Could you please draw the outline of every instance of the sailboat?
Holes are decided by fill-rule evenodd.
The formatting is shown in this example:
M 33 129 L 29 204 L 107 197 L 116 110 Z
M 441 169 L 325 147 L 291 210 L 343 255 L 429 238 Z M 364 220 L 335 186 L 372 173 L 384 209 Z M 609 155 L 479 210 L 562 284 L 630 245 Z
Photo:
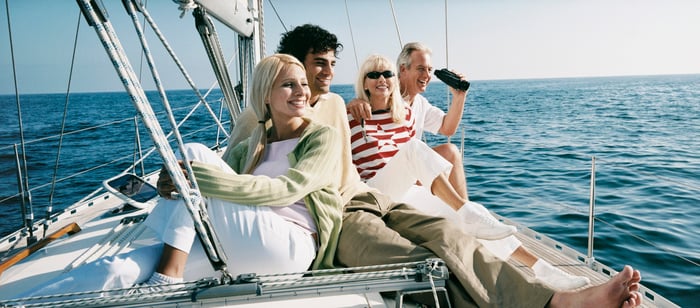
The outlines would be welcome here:
M 165 292 L 145 294 L 133 294 L 127 289 L 62 294 L 39 298 L 16 298 L 31 288 L 61 274 L 98 259 L 145 246 L 155 241 L 155 234 L 141 224 L 158 200 L 155 184 L 161 164 L 147 165 L 148 157 L 157 155 L 172 173 L 177 183 L 187 183 L 176 162 L 172 138 L 178 141 L 200 132 L 197 128 L 188 134 L 184 132 L 184 124 L 176 120 L 143 34 L 142 23 L 149 25 L 171 55 L 178 68 L 186 75 L 186 71 L 151 17 L 146 6 L 139 1 L 124 1 L 124 7 L 138 34 L 157 89 L 154 99 L 144 91 L 141 80 L 128 58 L 110 22 L 111 14 L 99 1 L 77 0 L 85 22 L 94 29 L 139 116 L 135 119 L 133 164 L 121 172 L 106 176 L 97 189 L 66 208 L 55 212 L 49 210 L 44 218 L 34 219 L 24 160 L 24 143 L 16 148 L 23 227 L 0 240 L 0 304 L 4 306 L 190 306 L 268 307 L 271 303 L 293 307 L 366 307 L 411 306 L 410 296 L 422 293 L 434 298 L 436 306 L 446 297 L 445 281 L 449 271 L 439 259 L 429 259 L 421 262 L 299 273 L 302 277 L 287 278 L 291 273 L 275 275 L 258 275 L 254 273 L 229 278 L 225 273 L 225 261 L 217 248 L 216 234 L 209 227 L 206 217 L 199 214 L 203 209 L 194 199 L 186 202 L 194 219 L 208 259 L 219 275 L 185 282 Z M 194 2 L 182 1 L 181 8 L 192 12 L 222 95 L 218 102 L 211 102 L 208 96 L 189 80 L 195 100 L 194 109 L 204 110 L 212 119 L 209 129 L 215 131 L 207 145 L 217 150 L 223 150 L 228 132 L 245 104 L 249 77 L 255 64 L 264 54 L 262 3 L 255 1 L 237 0 L 233 1 L 199 0 Z M 606 280 L 616 273 L 613 269 L 507 218 L 498 216 L 501 221 L 518 226 L 518 238 L 530 248 L 551 254 L 551 262 L 579 275 L 586 275 L 596 284 Z M 221 52 L 221 46 L 211 18 L 235 32 L 239 51 L 234 59 L 238 65 L 229 65 Z M 642 285 L 646 306 L 675 307 L 673 303 Z M 141 126 L 155 145 L 149 149 L 143 149 Z M 156 114 L 152 105 L 154 100 L 160 100 L 165 115 Z M 193 193 L 188 185 L 180 185 L 179 190 L 184 196 Z M 161 122 L 180 128 L 166 134 Z M 238 74 L 234 79 L 228 72 L 233 66 Z M 527 275 L 533 275 L 526 267 L 518 266 Z

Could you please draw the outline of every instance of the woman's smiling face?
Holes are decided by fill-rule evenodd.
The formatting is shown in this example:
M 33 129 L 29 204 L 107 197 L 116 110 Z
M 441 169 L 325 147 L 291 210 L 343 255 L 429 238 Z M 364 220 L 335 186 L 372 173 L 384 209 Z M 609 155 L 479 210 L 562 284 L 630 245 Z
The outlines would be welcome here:
M 382 98 L 388 100 L 396 84 L 396 79 L 395 74 L 390 67 L 379 66 L 374 69 L 366 73 L 364 80 L 364 88 L 369 92 L 368 95 L 371 100 Z
M 310 95 L 310 91 L 306 75 L 303 69 L 297 65 L 287 65 L 279 74 L 276 79 L 271 90 L 268 105 L 273 118 L 283 121 L 295 117 L 304 116 Z

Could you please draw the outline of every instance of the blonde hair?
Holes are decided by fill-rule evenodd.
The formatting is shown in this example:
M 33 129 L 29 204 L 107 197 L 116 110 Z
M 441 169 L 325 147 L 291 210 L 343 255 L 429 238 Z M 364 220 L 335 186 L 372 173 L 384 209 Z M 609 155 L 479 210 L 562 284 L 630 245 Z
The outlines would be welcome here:
M 388 104 L 391 112 L 392 118 L 395 123 L 400 123 L 404 121 L 406 116 L 406 105 L 403 100 L 400 93 L 400 85 L 396 73 L 396 68 L 392 62 L 387 58 L 380 55 L 370 55 L 363 63 L 360 69 L 355 86 L 356 97 L 369 102 L 369 91 L 364 90 L 364 83 L 367 73 L 373 71 L 391 70 L 395 75 L 387 79 L 393 79 L 391 92 Z
M 249 144 L 245 169 L 245 173 L 251 173 L 261 160 L 267 143 L 267 135 L 266 124 L 271 118 L 267 103 L 271 94 L 273 85 L 282 70 L 291 65 L 298 65 L 305 73 L 305 69 L 302 63 L 294 57 L 286 54 L 275 54 L 261 60 L 256 66 L 254 70 L 250 98 L 250 106 L 254 112 L 258 120 L 258 124 L 253 131 L 249 140 Z

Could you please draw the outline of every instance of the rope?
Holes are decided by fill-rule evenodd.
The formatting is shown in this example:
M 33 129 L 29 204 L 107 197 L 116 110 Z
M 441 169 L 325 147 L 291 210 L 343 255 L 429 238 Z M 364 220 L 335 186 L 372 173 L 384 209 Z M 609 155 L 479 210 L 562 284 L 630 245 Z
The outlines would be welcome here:
M 348 268 L 342 268 L 319 270 L 314 270 L 298 272 L 287 273 L 281 274 L 262 274 L 257 276 L 262 278 L 267 277 L 285 276 L 294 275 L 321 275 L 339 273 L 344 273 L 350 270 L 355 271 L 364 271 L 385 269 L 401 267 L 407 267 L 414 266 L 425 263 L 425 261 L 417 261 L 413 262 L 409 262 L 390 264 L 385 264 L 364 266 Z
M 100 19 L 89 0 L 79 0 L 79 4 L 87 15 L 86 17 L 95 30 L 114 66 L 142 119 L 151 137 L 156 144 L 165 166 L 174 182 L 177 190 L 181 192 L 186 206 L 193 220 L 195 229 L 214 268 L 226 273 L 226 265 L 221 254 L 215 234 L 209 228 L 205 206 L 197 189 L 190 189 L 189 182 L 185 177 L 169 144 L 146 97 L 145 92 L 136 78 L 133 69 L 130 65 L 109 21 Z M 190 178 L 194 182 L 194 178 L 190 168 L 186 163 Z M 184 157 L 185 163 L 188 159 Z
M 436 304 L 436 308 L 440 308 L 440 303 L 438 298 L 437 289 L 435 285 L 434 279 L 434 275 L 431 273 L 436 270 L 437 270 L 439 264 L 438 260 L 433 262 L 429 264 L 430 267 L 430 271 L 428 271 L 427 276 L 429 279 L 430 284 L 434 302 Z
M 259 38 L 256 40 L 259 45 L 259 54 L 256 59 L 254 48 L 245 49 L 251 54 L 252 62 L 250 58 L 247 63 L 249 66 L 248 71 L 252 75 L 254 65 L 261 60 L 265 56 L 266 52 L 266 44 L 264 26 L 264 8 L 263 1 L 256 1 L 258 5 L 257 8 L 258 13 L 257 16 L 258 22 L 256 26 L 257 31 Z M 246 40 L 252 44 L 252 37 Z
M 186 13 L 191 10 L 193 10 L 199 6 L 192 0 L 174 0 L 172 1 L 180 5 L 179 6 L 178 9 L 181 11 L 180 18 L 183 18 Z
M 204 10 L 197 8 L 193 13 L 197 30 L 203 43 L 219 85 L 224 97 L 224 100 L 230 112 L 231 120 L 235 123 L 235 119 L 237 119 L 241 111 L 240 102 L 236 94 L 226 65 L 221 46 L 219 41 L 217 32 L 211 20 Z
M 332 282 L 354 282 L 387 279 L 400 278 L 414 282 L 419 281 L 413 277 L 419 275 L 425 275 L 429 278 L 436 305 L 439 305 L 434 278 L 447 279 L 447 275 L 440 269 L 441 259 L 429 259 L 424 261 L 346 268 L 263 275 L 251 275 L 254 279 L 244 281 L 243 283 L 257 283 L 261 289 L 261 293 L 270 296 L 270 290 L 284 290 L 288 287 L 307 287 L 315 285 L 327 285 Z M 152 286 L 138 286 L 105 290 L 89 291 L 12 299 L 1 304 L 22 303 L 24 307 L 46 306 L 59 307 L 69 307 L 75 305 L 100 305 L 172 298 L 190 296 L 196 291 L 222 285 L 222 281 L 215 278 L 205 278 L 198 280 Z M 383 270 L 378 271 L 362 273 L 348 273 L 368 270 Z M 341 275 L 314 276 L 329 273 L 337 273 Z M 313 276 L 299 278 L 299 274 L 308 274 Z M 268 278 L 278 278 L 286 275 L 286 279 L 265 279 Z M 433 275 L 434 271 L 442 275 Z M 394 268 L 394 270 L 384 270 L 388 268 Z
M 22 307 L 73 307 L 77 305 L 101 305 L 123 303 L 131 301 L 142 301 L 148 299 L 165 299 L 170 297 L 186 295 L 198 287 L 197 283 L 188 282 L 187 282 L 159 286 L 163 287 L 168 287 L 171 289 L 160 292 L 146 293 L 136 293 L 140 290 L 149 287 L 134 287 L 105 290 L 76 292 L 70 293 L 31 297 L 13 299 L 2 304 L 14 303 L 21 304 Z M 129 294 L 130 290 L 134 294 Z

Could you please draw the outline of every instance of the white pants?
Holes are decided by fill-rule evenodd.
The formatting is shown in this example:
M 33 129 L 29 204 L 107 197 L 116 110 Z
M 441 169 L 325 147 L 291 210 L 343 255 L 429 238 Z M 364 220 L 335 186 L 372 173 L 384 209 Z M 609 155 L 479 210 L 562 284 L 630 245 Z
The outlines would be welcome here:
M 262 274 L 298 272 L 308 270 L 316 255 L 315 242 L 309 231 L 284 219 L 268 207 L 243 205 L 211 198 L 205 198 L 210 219 L 225 252 L 229 272 L 234 276 L 243 273 L 255 273 Z M 181 200 L 162 200 L 144 222 L 159 234 L 164 243 L 188 253 L 196 236 L 191 216 Z M 186 159 L 216 165 L 226 172 L 235 173 L 217 154 L 200 144 L 186 144 Z M 209 262 L 205 258 L 202 262 Z
M 463 225 L 463 218 L 458 215 L 456 211 L 439 198 L 435 196 L 424 186 L 413 185 L 403 197 L 397 201 L 407 203 L 421 211 L 430 215 L 443 217 L 449 220 L 458 226 Z M 487 248 L 490 252 L 503 261 L 507 261 L 512 254 L 522 244 L 515 236 L 511 235 L 499 240 L 489 240 L 477 239 L 481 244 Z M 463 206 L 471 206 L 472 200 Z
M 370 186 L 376 188 L 396 202 L 400 200 L 418 180 L 424 185 L 429 187 L 435 178 L 442 173 L 447 173 L 452 169 L 452 164 L 437 153 L 423 142 L 412 138 L 410 141 L 402 145 L 396 155 L 390 159 L 388 163 L 371 178 L 366 182 Z
M 82 265 L 43 284 L 36 286 L 18 297 L 40 296 L 64 293 L 70 293 L 103 290 L 130 287 L 136 282 L 145 281 L 155 270 L 163 245 L 158 244 L 148 246 L 114 256 L 104 257 L 92 262 Z M 92 294 L 80 297 L 93 297 L 96 295 Z
M 207 208 L 214 229 L 218 236 L 227 259 L 228 270 L 234 277 L 243 273 L 253 273 L 262 274 L 300 272 L 308 269 L 316 256 L 315 242 L 309 231 L 287 221 L 266 206 L 248 206 L 207 198 Z M 105 257 L 79 267 L 29 291 L 21 296 L 36 296 L 70 292 L 77 292 L 124 288 L 146 281 L 155 270 L 162 252 L 163 243 L 144 247 L 116 256 Z M 158 203 L 144 223 L 155 231 L 163 242 L 190 254 L 185 269 L 184 277 L 185 281 L 214 276 L 215 273 L 199 241 L 195 241 L 195 232 L 192 220 L 183 201 L 160 199 Z M 216 154 L 201 144 L 188 144 L 186 147 L 187 159 L 220 165 L 223 170 L 234 171 Z

